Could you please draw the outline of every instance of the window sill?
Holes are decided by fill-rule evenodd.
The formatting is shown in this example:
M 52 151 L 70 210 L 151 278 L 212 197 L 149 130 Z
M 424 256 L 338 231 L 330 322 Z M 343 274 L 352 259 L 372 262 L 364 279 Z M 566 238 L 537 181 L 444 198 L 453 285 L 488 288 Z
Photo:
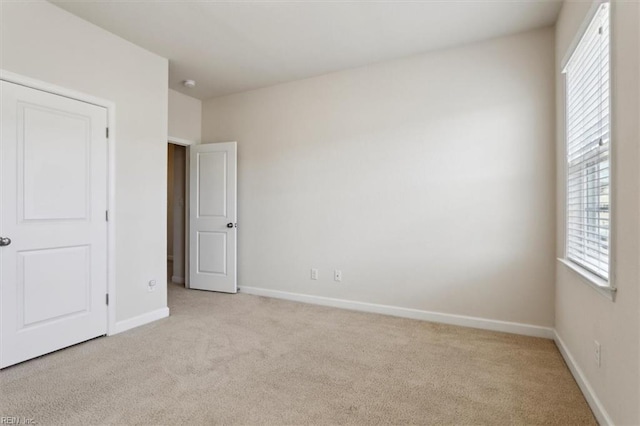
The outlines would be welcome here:
M 557 260 L 571 270 L 578 274 L 581 279 L 600 294 L 610 300 L 615 302 L 616 288 L 611 286 L 609 283 L 596 275 L 584 269 L 572 262 L 558 257 Z

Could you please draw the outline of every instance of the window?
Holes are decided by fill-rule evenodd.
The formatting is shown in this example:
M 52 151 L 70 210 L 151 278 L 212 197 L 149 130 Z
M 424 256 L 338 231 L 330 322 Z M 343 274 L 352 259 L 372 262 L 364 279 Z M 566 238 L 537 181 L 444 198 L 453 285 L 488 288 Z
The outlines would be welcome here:
M 566 80 L 566 259 L 609 282 L 610 250 L 610 145 L 610 82 L 609 3 L 603 3 L 599 7 L 594 17 L 565 67 Z

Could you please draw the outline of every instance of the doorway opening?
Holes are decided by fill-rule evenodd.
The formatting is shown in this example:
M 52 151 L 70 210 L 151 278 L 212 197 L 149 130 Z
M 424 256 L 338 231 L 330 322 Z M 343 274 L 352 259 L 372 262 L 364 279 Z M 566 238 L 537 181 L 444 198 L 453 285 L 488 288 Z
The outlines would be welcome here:
M 187 229 L 186 208 L 188 204 L 187 183 L 187 147 L 169 142 L 168 145 L 167 178 L 167 268 L 168 286 L 174 286 L 185 287 L 187 274 L 186 261 L 186 237 Z
M 229 293 L 237 293 L 237 142 L 227 142 L 196 145 L 187 141 L 170 137 L 168 141 L 167 162 L 167 288 L 169 300 L 174 290 L 179 292 L 181 288 Z

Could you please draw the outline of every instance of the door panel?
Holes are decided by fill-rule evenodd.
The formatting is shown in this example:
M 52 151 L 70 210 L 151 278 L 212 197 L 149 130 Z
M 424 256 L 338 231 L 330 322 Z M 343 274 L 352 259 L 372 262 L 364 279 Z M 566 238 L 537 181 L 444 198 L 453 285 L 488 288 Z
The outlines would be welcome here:
M 85 219 L 89 209 L 88 191 L 90 187 L 89 164 L 91 139 L 88 135 L 91 123 L 89 117 L 67 113 L 51 108 L 45 108 L 20 102 L 18 106 L 18 121 L 25 124 L 18 129 L 17 149 L 18 159 L 18 205 L 23 207 L 22 220 Z
M 198 232 L 198 273 L 209 273 L 226 275 L 227 241 L 225 232 Z
M 226 192 L 227 188 L 227 152 L 199 152 L 196 156 L 197 160 L 198 176 L 197 187 L 198 213 L 199 217 L 227 217 L 227 196 Z
M 191 147 L 190 160 L 190 218 L 189 223 L 190 243 L 189 288 L 232 293 L 237 293 L 236 272 L 236 167 L 236 142 L 207 144 Z
M 12 243 L 0 249 L 0 367 L 4 367 L 105 334 L 107 329 L 106 291 L 107 287 L 107 225 L 105 219 L 107 204 L 107 112 L 105 108 L 7 82 L 1 81 L 2 117 L 0 151 L 0 236 L 11 238 Z
M 20 329 L 43 321 L 60 319 L 66 316 L 87 312 L 90 308 L 91 281 L 90 266 L 90 250 L 88 246 L 38 250 L 18 252 L 18 307 L 23 309 L 23 319 L 19 325 Z M 54 299 L 58 303 L 50 303 Z

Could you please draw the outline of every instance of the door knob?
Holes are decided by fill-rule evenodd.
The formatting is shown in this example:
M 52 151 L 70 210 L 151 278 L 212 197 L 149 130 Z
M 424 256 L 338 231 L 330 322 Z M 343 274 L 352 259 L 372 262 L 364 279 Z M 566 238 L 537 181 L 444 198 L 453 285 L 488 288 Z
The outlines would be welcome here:
M 6 237 L 0 237 L 0 247 L 9 246 L 11 243 L 11 239 Z
M 233 226 L 233 223 L 229 223 L 225 226 L 228 228 L 233 228 L 234 224 Z

